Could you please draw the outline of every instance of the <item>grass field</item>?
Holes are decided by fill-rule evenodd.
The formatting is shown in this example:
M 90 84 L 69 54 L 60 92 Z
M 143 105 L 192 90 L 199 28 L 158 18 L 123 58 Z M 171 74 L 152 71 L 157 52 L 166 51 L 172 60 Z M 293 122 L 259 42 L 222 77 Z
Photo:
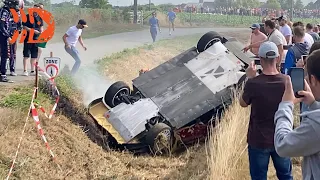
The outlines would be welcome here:
M 62 75 L 56 81 L 63 96 L 59 104 L 58 111 L 53 119 L 49 120 L 44 117 L 43 113 L 39 112 L 41 125 L 52 149 L 56 156 L 60 168 L 52 161 L 38 133 L 33 120 L 29 119 L 12 178 L 21 179 L 49 179 L 91 179 L 173 179 L 224 179 L 228 180 L 235 179 L 249 179 L 245 138 L 249 112 L 249 108 L 239 108 L 238 100 L 234 103 L 223 118 L 219 128 L 214 130 L 206 144 L 197 144 L 186 151 L 169 157 L 154 157 L 150 155 L 136 156 L 126 152 L 109 151 L 98 145 L 101 139 L 93 125 L 92 119 L 85 114 L 84 93 L 97 92 L 101 83 L 91 87 L 93 82 L 98 82 L 91 78 L 92 83 L 85 79 L 86 84 L 79 84 L 75 81 Z M 122 79 L 130 84 L 130 80 L 136 77 L 140 68 L 152 68 L 196 44 L 198 39 L 202 35 L 197 35 L 159 41 L 152 46 L 146 46 L 121 52 L 105 58 L 97 62 L 103 75 L 100 79 L 108 79 L 106 83 Z M 0 113 L 6 115 L 0 117 L 0 139 L 1 143 L 0 150 L 0 178 L 4 179 L 9 169 L 18 144 L 20 135 L 27 113 L 26 107 L 31 97 L 32 85 L 24 85 L 20 87 L 8 87 L 0 92 Z M 46 109 L 50 109 L 53 102 L 47 95 L 40 93 L 39 101 Z M 244 42 L 248 39 L 243 32 L 226 34 L 232 36 L 238 35 L 240 41 Z M 270 166 L 269 179 L 276 179 L 274 170 Z M 295 165 L 295 179 L 300 177 L 299 165 Z

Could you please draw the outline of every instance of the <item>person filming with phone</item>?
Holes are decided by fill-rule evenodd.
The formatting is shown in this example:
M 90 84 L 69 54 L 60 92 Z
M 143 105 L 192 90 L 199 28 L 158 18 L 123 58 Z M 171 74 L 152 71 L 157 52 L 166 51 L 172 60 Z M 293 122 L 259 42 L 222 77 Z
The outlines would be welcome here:
M 285 91 L 283 95 L 282 100 L 275 115 L 274 122 L 276 127 L 274 139 L 276 151 L 282 157 L 299 157 L 303 156 L 302 170 L 303 178 L 304 180 L 319 179 L 320 175 L 320 104 L 318 101 L 320 98 L 320 50 L 315 50 L 308 58 L 306 66 L 307 78 L 301 77 L 300 78 L 287 76 L 286 81 Z M 301 114 L 302 120 L 299 127 L 293 130 L 293 124 L 294 118 L 293 113 L 295 104 L 301 102 L 305 103 L 308 106 L 309 110 Z M 303 89 L 294 88 L 302 85 L 305 85 Z M 303 70 L 294 70 L 297 71 L 305 72 Z
M 261 65 L 263 69 L 261 74 L 257 75 L 256 65 L 252 62 L 246 73 L 248 78 L 244 88 L 243 93 L 240 99 L 240 105 L 243 107 L 247 107 L 251 104 L 251 109 L 249 127 L 247 137 L 249 159 L 249 163 L 251 179 L 258 180 L 267 179 L 268 166 L 270 157 L 271 157 L 275 168 L 278 179 L 285 180 L 292 180 L 292 164 L 290 158 L 284 157 L 280 157 L 276 152 L 274 146 L 274 132 L 275 128 L 274 121 L 274 116 L 282 97 L 285 87 L 285 75 L 280 73 L 277 68 L 277 62 L 280 55 L 277 45 L 272 42 L 268 41 L 261 44 L 259 49 L 258 56 L 260 57 Z

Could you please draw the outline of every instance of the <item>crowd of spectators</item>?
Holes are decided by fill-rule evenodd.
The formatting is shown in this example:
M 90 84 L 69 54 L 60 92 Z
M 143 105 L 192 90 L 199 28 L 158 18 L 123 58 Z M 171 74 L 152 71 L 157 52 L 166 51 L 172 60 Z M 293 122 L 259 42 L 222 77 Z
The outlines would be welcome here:
M 303 157 L 302 168 L 302 175 L 304 180 L 313 180 L 320 179 L 320 145 L 318 142 L 320 138 L 320 101 L 320 51 L 319 28 L 311 24 L 305 24 L 302 22 L 297 22 L 291 23 L 284 17 L 272 19 L 266 19 L 263 24 L 266 36 L 267 37 L 257 40 L 256 36 L 261 34 L 259 23 L 254 24 L 250 27 L 252 30 L 251 41 L 248 46 L 242 50 L 246 51 L 250 50 L 259 58 L 262 69 L 262 73 L 258 74 L 254 60 L 247 69 L 246 74 L 248 79 L 245 84 L 242 95 L 240 99 L 240 105 L 243 107 L 251 106 L 249 127 L 247 137 L 249 162 L 251 179 L 256 180 L 266 180 L 270 156 L 276 171 L 277 177 L 281 180 L 291 180 L 294 178 L 292 172 L 292 157 Z M 297 92 L 303 98 L 297 98 L 293 90 L 290 76 L 288 75 L 289 69 L 294 67 L 303 68 L 305 76 L 303 77 L 305 86 L 304 90 Z M 300 124 L 294 129 L 294 104 L 300 105 Z M 302 56 L 308 56 L 304 60 Z

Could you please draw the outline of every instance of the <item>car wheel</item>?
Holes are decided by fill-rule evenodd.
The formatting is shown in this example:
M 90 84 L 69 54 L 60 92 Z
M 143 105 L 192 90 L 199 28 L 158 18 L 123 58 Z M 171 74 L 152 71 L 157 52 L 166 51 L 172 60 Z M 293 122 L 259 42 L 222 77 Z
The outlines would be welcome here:
M 125 83 L 121 81 L 117 81 L 119 82 L 116 82 L 110 86 L 105 94 L 104 98 L 103 99 L 106 105 L 107 105 L 112 108 L 123 102 L 121 96 L 126 96 L 130 95 L 131 91 L 130 87 Z
M 198 42 L 197 47 L 198 52 L 200 53 L 204 51 L 210 47 L 216 42 L 218 41 L 222 41 L 222 38 L 217 32 L 211 31 L 207 33 L 202 36 Z
M 237 84 L 237 87 L 240 88 L 241 88 L 244 83 L 246 82 L 247 78 L 246 74 L 244 74 L 239 80 Z
M 152 152 L 156 155 L 163 155 L 161 154 L 167 155 L 171 153 L 172 139 L 173 136 L 172 133 L 171 127 L 164 123 L 157 123 L 147 132 L 146 137 L 146 142 L 150 147 Z

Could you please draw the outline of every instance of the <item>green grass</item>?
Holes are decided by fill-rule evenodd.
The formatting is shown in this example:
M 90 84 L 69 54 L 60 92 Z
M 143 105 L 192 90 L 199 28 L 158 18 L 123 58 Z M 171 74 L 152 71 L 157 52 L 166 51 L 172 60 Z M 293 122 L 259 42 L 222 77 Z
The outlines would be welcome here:
M 24 110 L 29 108 L 30 106 L 31 101 L 33 92 L 33 88 L 30 84 L 30 86 L 22 86 L 13 88 L 11 92 L 5 97 L 0 101 L 0 106 L 5 107 Z M 46 94 L 42 93 L 39 90 L 37 99 L 34 101 L 41 104 L 41 103 L 45 101 L 47 102 L 49 98 Z

